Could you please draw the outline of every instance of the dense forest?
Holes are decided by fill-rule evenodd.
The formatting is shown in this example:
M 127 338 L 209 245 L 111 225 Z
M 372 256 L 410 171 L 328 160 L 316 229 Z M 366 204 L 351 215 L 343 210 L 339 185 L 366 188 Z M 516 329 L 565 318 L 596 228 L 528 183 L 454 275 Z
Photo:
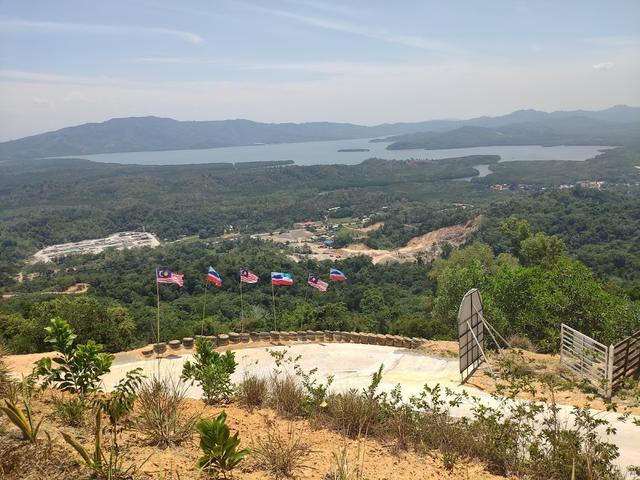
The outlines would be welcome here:
M 364 256 L 344 260 L 336 265 L 349 276 L 347 282 L 333 283 L 326 293 L 317 292 L 305 284 L 309 272 L 327 278 L 331 263 L 311 261 L 293 262 L 281 247 L 253 240 L 229 241 L 214 243 L 195 240 L 153 249 L 110 251 L 96 256 L 70 257 L 58 265 L 40 266 L 40 276 L 23 284 L 20 294 L 0 304 L 0 330 L 3 341 L 16 353 L 45 349 L 43 329 L 52 317 L 59 315 L 70 321 L 82 339 L 94 338 L 114 351 L 141 345 L 153 340 L 156 307 L 154 271 L 156 265 L 168 266 L 186 276 L 185 286 L 161 285 L 162 339 L 167 339 L 201 333 L 218 333 L 233 330 L 309 329 L 352 330 L 452 339 L 456 333 L 455 319 L 460 298 L 471 287 L 481 288 L 489 318 L 502 332 L 529 336 L 543 351 L 554 351 L 557 345 L 559 323 L 564 322 L 606 341 L 612 341 L 640 327 L 640 303 L 600 283 L 588 267 L 566 255 L 563 242 L 558 237 L 530 233 L 527 221 L 510 219 L 502 224 L 503 234 L 510 239 L 508 251 L 496 256 L 487 244 L 475 243 L 433 263 L 374 265 Z M 90 283 L 89 295 L 50 297 L 28 292 L 62 288 L 76 282 Z M 269 272 L 273 270 L 291 272 L 296 282 L 290 287 L 276 287 L 276 318 L 273 314 Z M 259 284 L 243 286 L 244 313 L 241 317 L 238 272 L 242 265 L 261 275 Z M 213 264 L 223 278 L 223 288 L 209 287 L 205 317 L 203 310 L 206 268 Z
M 432 161 L 417 160 L 391 161 L 371 159 L 359 165 L 296 166 L 289 164 L 218 164 L 162 167 L 103 164 L 71 159 L 0 163 L 0 289 L 15 295 L 0 302 L 0 339 L 17 353 L 44 349 L 43 327 L 53 315 L 69 319 L 83 341 L 92 337 L 114 351 L 141 345 L 154 339 L 155 297 L 154 268 L 163 265 L 186 275 L 186 286 L 161 285 L 163 338 L 238 330 L 269 330 L 275 327 L 268 273 L 273 270 L 291 272 L 296 280 L 294 286 L 276 289 L 277 329 L 341 329 L 395 333 L 432 338 L 454 338 L 456 308 L 466 289 L 480 287 L 489 317 L 504 333 L 527 335 L 544 351 L 556 350 L 559 322 L 565 322 L 608 343 L 640 327 L 640 280 L 639 267 L 640 198 L 638 190 L 640 155 L 636 150 L 619 148 L 586 162 L 545 162 L 549 169 L 539 169 L 540 162 L 499 163 L 494 155 Z M 288 247 L 251 239 L 245 234 L 289 229 L 294 222 L 312 219 L 333 223 L 345 217 L 385 226 L 367 233 L 363 240 L 370 248 L 394 248 L 404 245 L 412 236 L 479 217 L 482 225 L 468 245 L 457 250 L 443 244 L 444 257 L 433 262 L 374 265 L 368 257 L 355 257 L 332 264 L 308 259 L 295 263 Z M 31 264 L 26 261 L 38 248 L 55 243 L 85 239 L 143 227 L 160 235 L 162 247 L 120 251 L 109 250 L 99 255 L 67 257 L 54 264 Z M 332 285 L 327 293 L 316 292 L 305 284 L 309 272 L 325 277 L 331 265 L 345 271 L 349 281 Z M 261 283 L 245 288 L 242 317 L 237 270 L 243 265 L 261 275 Z M 207 266 L 213 265 L 223 276 L 224 288 L 209 288 L 206 313 L 203 319 L 204 279 Z M 494 190 L 490 178 L 507 172 L 530 187 Z M 497 173 L 470 182 L 454 180 L 474 175 L 473 165 L 490 163 Z M 88 294 L 56 296 L 41 292 L 59 291 L 79 282 L 91 284 Z M 608 181 L 601 190 L 577 186 L 556 188 L 582 179 Z M 242 235 L 231 241 L 220 236 L 231 228 Z M 20 270 L 26 275 L 20 284 L 15 277 Z

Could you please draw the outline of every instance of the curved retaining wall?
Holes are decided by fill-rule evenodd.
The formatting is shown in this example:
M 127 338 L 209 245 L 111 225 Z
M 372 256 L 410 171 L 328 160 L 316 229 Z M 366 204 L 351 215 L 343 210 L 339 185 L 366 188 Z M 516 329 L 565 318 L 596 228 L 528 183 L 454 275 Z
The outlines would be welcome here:
M 426 339 L 422 338 L 370 333 L 334 331 L 308 331 L 278 331 L 241 333 L 231 332 L 214 336 L 208 336 L 196 335 L 195 339 L 202 337 L 209 339 L 216 347 L 237 344 L 245 344 L 270 342 L 275 344 L 298 343 L 354 343 L 391 346 L 410 349 L 419 347 Z M 171 350 L 177 350 L 182 346 L 187 349 L 193 348 L 195 344 L 194 337 L 186 337 L 182 340 L 172 340 L 168 343 Z M 143 355 L 150 356 L 154 353 L 154 345 L 142 351 Z

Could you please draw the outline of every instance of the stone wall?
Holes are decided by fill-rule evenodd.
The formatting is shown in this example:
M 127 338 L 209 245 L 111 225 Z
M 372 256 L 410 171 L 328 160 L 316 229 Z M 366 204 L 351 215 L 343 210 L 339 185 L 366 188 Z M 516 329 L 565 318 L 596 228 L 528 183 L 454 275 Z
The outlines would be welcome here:
M 214 336 L 202 336 L 208 339 L 217 347 L 238 344 L 264 343 L 266 342 L 278 345 L 297 343 L 356 343 L 389 346 L 404 348 L 417 348 L 426 340 L 422 338 L 412 338 L 400 336 L 370 333 L 334 331 L 278 331 L 241 333 L 231 332 Z M 193 338 L 187 337 L 182 340 L 172 340 L 168 342 L 169 350 L 178 350 L 181 346 L 187 349 L 192 349 L 195 343 Z M 142 350 L 143 355 L 150 356 L 154 353 L 164 353 L 167 349 L 167 344 L 161 343 Z M 196 339 L 202 335 L 196 335 Z

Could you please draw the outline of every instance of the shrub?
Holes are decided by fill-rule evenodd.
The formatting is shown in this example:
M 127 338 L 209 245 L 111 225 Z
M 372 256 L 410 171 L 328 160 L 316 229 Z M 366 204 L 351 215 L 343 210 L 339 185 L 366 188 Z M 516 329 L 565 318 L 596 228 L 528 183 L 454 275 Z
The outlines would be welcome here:
M 270 378 L 269 385 L 269 405 L 279 414 L 289 418 L 302 415 L 304 412 L 303 408 L 306 399 L 305 392 L 302 386 L 294 376 L 288 374 L 278 375 L 274 373 Z
M 380 402 L 381 396 L 377 395 L 376 391 L 382 377 L 383 366 L 381 365 L 378 371 L 373 374 L 370 385 L 362 391 L 351 389 L 343 393 L 330 396 L 327 401 L 328 408 L 327 411 L 334 423 L 335 427 L 343 431 L 345 435 L 355 438 L 367 434 L 369 429 L 373 422 L 378 420 L 381 409 Z
M 245 373 L 244 377 L 241 383 L 237 385 L 236 393 L 238 400 L 244 405 L 250 408 L 254 408 L 262 405 L 267 401 L 268 387 L 268 382 L 266 378 L 258 376 L 254 374 L 249 374 Z
M 277 479 L 288 477 L 293 477 L 295 472 L 299 470 L 307 467 L 304 463 L 304 458 L 310 453 L 310 448 L 300 432 L 293 424 L 289 424 L 286 433 L 281 433 L 276 426 L 274 421 L 269 419 L 266 426 L 266 433 L 255 441 L 253 452 L 260 467 L 268 471 Z
M 151 444 L 162 447 L 166 447 L 179 444 L 191 435 L 199 418 L 199 414 L 187 415 L 182 413 L 186 407 L 186 389 L 183 383 L 175 381 L 170 378 L 162 378 L 154 376 L 143 384 L 138 395 L 138 407 L 139 413 L 136 422 L 138 428 Z
M 204 454 L 197 462 L 197 467 L 208 473 L 216 475 L 221 473 L 226 476 L 226 474 L 231 472 L 246 456 L 250 454 L 250 450 L 246 449 L 238 450 L 240 442 L 237 431 L 232 437 L 230 434 L 230 429 L 226 422 L 227 414 L 223 411 L 216 419 L 203 419 L 198 423 L 197 428 L 200 435 L 200 447 Z
M 90 340 L 85 344 L 73 345 L 76 336 L 69 324 L 63 319 L 57 317 L 51 320 L 50 326 L 45 328 L 47 335 L 45 341 L 51 344 L 54 350 L 58 351 L 61 355 L 53 358 L 45 357 L 37 362 L 33 373 L 34 377 L 43 377 L 42 388 L 52 385 L 63 391 L 78 394 L 83 403 L 87 394 L 98 390 L 101 376 L 109 372 L 114 356 L 103 352 L 103 346 Z M 54 368 L 53 363 L 59 365 Z
M 528 338 L 520 335 L 513 335 L 508 338 L 507 342 L 511 347 L 531 352 L 535 352 L 536 350 L 535 346 L 532 341 Z
M 230 378 L 237 365 L 234 352 L 230 351 L 221 354 L 214 349 L 210 341 L 204 338 L 199 338 L 196 342 L 196 349 L 193 362 L 187 361 L 183 367 L 182 377 L 199 383 L 204 393 L 206 402 L 210 404 L 228 400 L 233 392 L 233 386 Z
M 76 427 L 81 425 L 84 420 L 84 415 L 86 411 L 86 406 L 79 397 L 71 397 L 67 399 L 63 398 L 54 399 L 55 414 L 63 424 Z

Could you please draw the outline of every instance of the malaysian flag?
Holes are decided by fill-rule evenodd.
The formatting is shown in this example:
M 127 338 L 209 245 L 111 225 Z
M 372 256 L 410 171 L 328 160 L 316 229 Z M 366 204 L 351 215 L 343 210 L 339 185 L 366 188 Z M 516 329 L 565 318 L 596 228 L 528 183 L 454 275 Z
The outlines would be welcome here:
M 258 282 L 258 276 L 244 268 L 243 267 L 240 271 L 240 281 L 244 283 L 248 283 L 252 284 Z
M 167 269 L 156 269 L 156 283 L 174 283 L 180 286 L 184 286 L 184 275 L 182 274 L 174 273 Z
M 329 284 L 326 282 L 318 278 L 317 276 L 310 274 L 308 278 L 307 283 L 312 287 L 324 292 L 328 289 Z

